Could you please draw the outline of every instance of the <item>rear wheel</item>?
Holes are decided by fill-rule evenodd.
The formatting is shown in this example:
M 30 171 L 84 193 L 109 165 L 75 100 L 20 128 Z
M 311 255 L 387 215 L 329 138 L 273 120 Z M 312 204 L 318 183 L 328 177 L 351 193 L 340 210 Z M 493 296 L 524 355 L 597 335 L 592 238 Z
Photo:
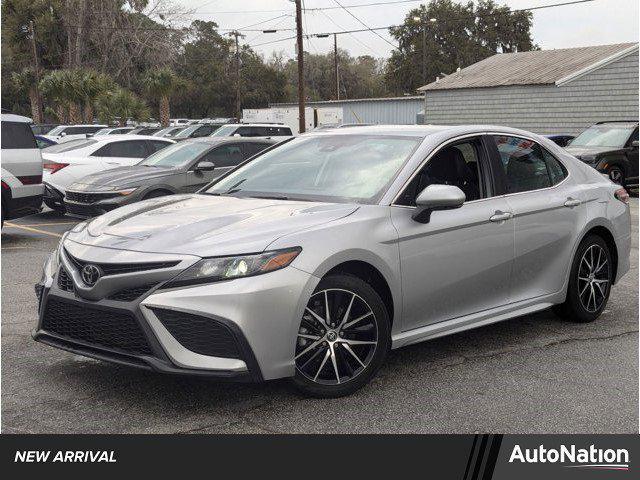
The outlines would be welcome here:
M 609 297 L 611 285 L 613 281 L 613 269 L 611 253 L 607 244 L 602 238 L 596 235 L 589 235 L 579 246 L 573 262 L 566 299 L 564 303 L 554 307 L 554 311 L 562 317 L 578 322 L 591 322 L 598 318 L 606 306 Z
M 310 299 L 303 315 L 296 340 L 295 356 L 296 372 L 293 381 L 297 388 L 307 395 L 330 398 L 348 395 L 363 387 L 375 374 L 383 363 L 390 346 L 390 325 L 389 316 L 381 298 L 370 285 L 355 276 L 339 274 L 329 276 L 323 279 Z
M 608 168 L 607 173 L 612 182 L 625 186 L 625 175 L 624 170 L 620 167 L 615 165 Z
M 63 214 L 65 213 L 65 209 L 63 205 L 56 204 L 50 200 L 48 199 L 44 199 L 43 201 L 46 206 L 59 214 Z

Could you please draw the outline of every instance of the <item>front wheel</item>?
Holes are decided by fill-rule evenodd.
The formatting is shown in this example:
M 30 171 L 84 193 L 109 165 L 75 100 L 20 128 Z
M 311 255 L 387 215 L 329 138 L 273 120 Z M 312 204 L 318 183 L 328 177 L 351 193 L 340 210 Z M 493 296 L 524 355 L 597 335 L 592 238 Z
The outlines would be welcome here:
M 589 235 L 578 247 L 572 266 L 566 299 L 564 303 L 553 308 L 558 315 L 570 320 L 583 323 L 591 322 L 598 318 L 606 306 L 609 297 L 611 285 L 613 281 L 613 269 L 611 253 L 607 244 L 602 238 L 596 235 Z
M 624 186 L 625 184 L 625 175 L 623 170 L 618 166 L 614 166 L 609 167 L 607 171 L 610 180 L 617 184 Z
M 351 275 L 338 274 L 329 276 L 322 280 L 311 297 L 304 311 L 296 340 L 295 357 L 296 372 L 293 381 L 296 387 L 307 395 L 325 398 L 338 397 L 351 394 L 364 386 L 375 374 L 383 363 L 390 346 L 390 326 L 389 315 L 381 298 L 371 286 L 359 278 Z

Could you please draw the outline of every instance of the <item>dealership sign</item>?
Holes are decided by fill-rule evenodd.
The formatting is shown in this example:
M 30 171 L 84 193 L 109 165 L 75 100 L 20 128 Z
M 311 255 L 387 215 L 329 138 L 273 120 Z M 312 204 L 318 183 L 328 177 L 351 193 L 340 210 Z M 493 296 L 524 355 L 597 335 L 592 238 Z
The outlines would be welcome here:
M 509 459 L 509 463 L 560 463 L 567 467 L 574 468 L 584 468 L 618 470 L 628 470 L 629 466 L 629 453 L 627 449 L 621 448 L 614 449 L 610 448 L 604 449 L 591 445 L 587 448 L 579 448 L 574 445 L 561 445 L 557 448 L 547 448 L 543 445 L 540 445 L 536 448 L 523 448 L 517 443 L 513 448 Z

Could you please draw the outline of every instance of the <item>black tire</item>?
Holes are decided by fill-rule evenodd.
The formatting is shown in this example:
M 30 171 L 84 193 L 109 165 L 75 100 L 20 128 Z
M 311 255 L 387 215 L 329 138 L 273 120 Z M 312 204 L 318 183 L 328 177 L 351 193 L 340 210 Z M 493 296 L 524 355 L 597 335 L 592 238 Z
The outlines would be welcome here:
M 598 235 L 589 235 L 582 241 L 577 250 L 572 265 L 566 299 L 564 303 L 553 307 L 554 312 L 559 316 L 568 320 L 580 323 L 587 323 L 596 320 L 605 308 L 608 300 L 613 280 L 613 269 L 612 256 L 607 243 Z M 599 252 L 603 257 L 597 258 L 598 253 L 593 254 L 597 257 L 591 261 L 594 265 L 594 270 L 597 270 L 599 265 L 603 265 L 593 277 L 591 272 L 587 275 L 588 270 L 584 262 L 585 255 L 589 256 L 593 252 Z M 591 281 L 583 280 L 590 277 Z M 606 283 L 602 282 L 606 277 Z
M 607 174 L 612 181 L 622 186 L 626 186 L 626 177 L 625 172 L 623 168 L 617 165 L 611 165 L 607 170 Z
M 296 342 L 296 373 L 292 380 L 297 389 L 306 395 L 321 398 L 334 398 L 352 394 L 368 383 L 375 375 L 383 363 L 390 348 L 390 321 L 388 312 L 379 294 L 367 283 L 355 276 L 347 274 L 335 274 L 322 279 L 308 303 L 308 308 L 317 309 L 318 299 L 328 295 L 329 301 L 329 310 L 340 324 L 347 327 L 337 328 L 336 323 L 332 323 L 336 330 L 322 330 L 322 324 L 305 311 Z M 314 341 L 299 337 L 303 331 L 322 337 L 325 341 L 307 354 L 300 355 Z M 321 378 L 313 379 L 309 373 L 313 373 L 321 362 L 320 357 L 327 362 L 324 367 L 320 365 L 316 378 L 321 372 L 326 372 L 327 379 Z M 375 332 L 375 345 L 353 344 L 348 342 L 372 340 Z M 310 322 L 314 322 L 321 330 L 316 332 Z M 333 342 L 328 341 L 331 331 L 335 334 Z M 330 375 L 341 380 L 331 383 Z M 352 297 L 351 308 L 345 308 Z M 325 355 L 330 356 L 330 361 L 325 360 Z M 314 361 L 309 367 L 305 365 Z
M 66 210 L 64 206 L 58 205 L 47 199 L 43 199 L 43 203 L 49 208 L 55 212 L 59 214 L 64 214 Z
M 144 195 L 143 200 L 151 199 L 152 198 L 156 198 L 172 194 L 171 192 L 163 190 L 154 190 Z

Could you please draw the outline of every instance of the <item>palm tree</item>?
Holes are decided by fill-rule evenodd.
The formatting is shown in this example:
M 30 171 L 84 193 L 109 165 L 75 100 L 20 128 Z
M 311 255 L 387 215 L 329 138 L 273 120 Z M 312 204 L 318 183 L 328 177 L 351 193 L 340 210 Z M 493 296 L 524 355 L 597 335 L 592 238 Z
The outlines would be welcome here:
M 73 69 L 71 70 L 63 70 L 63 76 L 66 87 L 64 93 L 67 100 L 69 111 L 69 121 L 73 124 L 82 123 L 81 104 L 85 98 L 83 89 L 84 83 L 84 72 L 80 69 Z
M 35 123 L 42 123 L 42 115 L 37 86 L 37 77 L 34 70 L 31 68 L 27 68 L 19 72 L 12 72 L 12 80 L 18 92 L 24 94 L 25 92 L 28 96 L 30 101 L 32 118 Z
M 92 69 L 84 69 L 79 75 L 80 89 L 82 92 L 84 109 L 83 116 L 85 123 L 89 123 L 93 122 L 94 114 L 94 105 L 99 96 L 104 93 L 113 90 L 115 87 L 113 80 L 107 75 L 99 73 Z
M 153 70 L 147 71 L 142 81 L 145 90 L 152 96 L 159 99 L 159 114 L 161 126 L 165 127 L 169 125 L 170 111 L 169 99 L 171 95 L 178 87 L 181 83 L 176 74 L 170 68 L 159 68 Z
M 128 90 L 118 87 L 100 95 L 96 101 L 98 116 L 102 122 L 109 123 L 115 118 L 119 118 L 119 122 L 120 126 L 124 126 L 127 119 L 131 118 L 138 121 L 144 121 L 149 119 L 149 109 L 144 101 Z
M 61 123 L 67 123 L 67 110 L 68 104 L 66 92 L 67 88 L 65 76 L 62 70 L 54 70 L 47 73 L 41 80 L 39 86 L 42 93 L 49 103 L 53 105 L 57 120 Z

